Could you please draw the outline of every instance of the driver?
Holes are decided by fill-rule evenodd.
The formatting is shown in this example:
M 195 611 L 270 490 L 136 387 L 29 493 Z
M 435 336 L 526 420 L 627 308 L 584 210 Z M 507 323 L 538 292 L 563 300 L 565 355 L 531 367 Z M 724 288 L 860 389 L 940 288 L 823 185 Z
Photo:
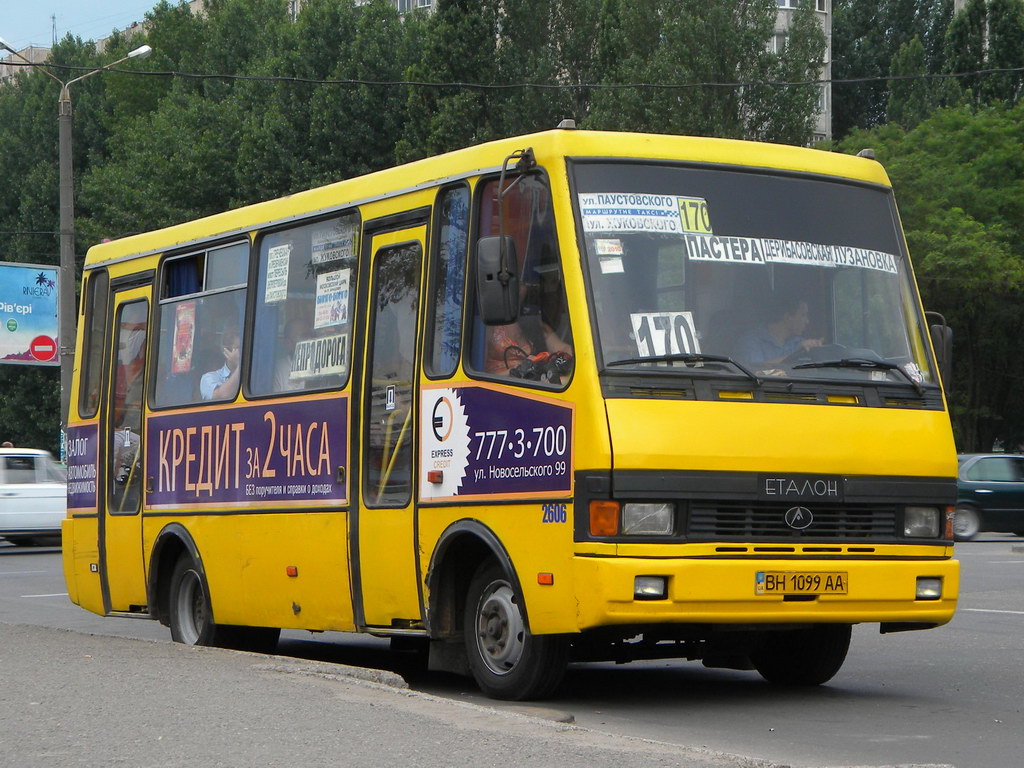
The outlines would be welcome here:
M 803 334 L 809 322 L 807 302 L 791 295 L 776 301 L 768 315 L 767 322 L 757 328 L 749 330 L 741 336 L 738 344 L 737 357 L 755 367 L 769 368 L 782 363 L 795 354 L 822 345 L 823 338 L 804 338 Z
M 509 376 L 521 376 L 523 363 L 548 353 L 552 355 L 562 355 L 571 359 L 572 349 L 538 314 L 525 315 L 521 313 L 518 320 L 510 324 L 489 327 L 484 368 L 487 373 Z M 526 283 L 520 283 L 520 307 L 527 292 Z

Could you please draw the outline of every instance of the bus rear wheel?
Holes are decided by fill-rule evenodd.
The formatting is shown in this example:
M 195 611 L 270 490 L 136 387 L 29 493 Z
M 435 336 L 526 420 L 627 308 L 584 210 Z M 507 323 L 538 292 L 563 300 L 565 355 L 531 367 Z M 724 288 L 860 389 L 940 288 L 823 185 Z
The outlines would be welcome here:
M 172 573 L 170 584 L 170 624 L 173 641 L 191 645 L 212 646 L 263 653 L 272 653 L 276 649 L 280 634 L 280 628 L 251 627 L 215 624 L 212 619 L 212 607 L 204 581 L 198 567 L 190 556 L 181 556 Z
M 553 635 L 533 636 L 527 628 L 522 607 L 523 601 L 515 586 L 495 562 L 486 562 L 479 567 L 470 584 L 464 616 L 465 644 L 470 669 L 480 689 L 491 698 L 510 700 L 540 699 L 551 695 L 560 683 L 565 671 L 568 657 L 568 644 L 565 636 Z
M 208 646 L 219 645 L 218 627 L 213 621 L 211 604 L 202 575 L 193 559 L 186 555 L 178 560 L 172 572 L 169 588 L 169 620 L 172 639 L 182 644 Z
M 804 629 L 766 632 L 759 638 L 750 656 L 751 662 L 764 679 L 774 684 L 792 686 L 816 686 L 827 682 L 838 672 L 846 658 L 850 643 L 852 627 L 846 624 L 823 624 Z

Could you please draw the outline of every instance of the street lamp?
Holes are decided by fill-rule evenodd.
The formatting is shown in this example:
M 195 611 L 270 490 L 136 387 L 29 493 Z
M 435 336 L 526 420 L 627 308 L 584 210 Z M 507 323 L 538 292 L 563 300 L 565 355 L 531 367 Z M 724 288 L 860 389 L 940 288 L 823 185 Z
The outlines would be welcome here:
M 98 73 L 109 69 L 131 58 L 144 58 L 152 52 L 151 46 L 142 45 L 118 60 L 65 82 L 46 69 L 40 70 L 61 86 L 58 102 L 59 154 L 59 230 L 60 236 L 59 305 L 59 330 L 61 381 L 61 409 L 62 453 L 69 413 L 71 382 L 76 336 L 75 265 L 74 200 L 72 146 L 72 105 L 69 87 L 73 84 Z M 31 66 L 36 66 L 18 52 L 1 37 L 0 46 Z

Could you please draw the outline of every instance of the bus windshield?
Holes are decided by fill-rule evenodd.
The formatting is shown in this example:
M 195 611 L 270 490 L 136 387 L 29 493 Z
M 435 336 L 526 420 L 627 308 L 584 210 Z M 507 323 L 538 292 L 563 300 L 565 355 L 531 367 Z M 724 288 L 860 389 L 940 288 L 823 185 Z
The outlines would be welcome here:
M 737 376 L 768 382 L 772 377 L 913 386 L 919 393 L 937 381 L 924 340 L 924 327 L 910 279 L 891 191 L 878 186 L 770 170 L 580 161 L 573 166 L 577 218 L 583 234 L 601 359 L 606 370 Z

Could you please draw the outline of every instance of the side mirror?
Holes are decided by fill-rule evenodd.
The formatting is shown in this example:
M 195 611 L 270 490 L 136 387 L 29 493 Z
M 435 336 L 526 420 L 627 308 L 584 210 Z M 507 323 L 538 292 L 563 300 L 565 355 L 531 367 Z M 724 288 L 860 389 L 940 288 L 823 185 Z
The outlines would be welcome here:
M 952 329 L 943 323 L 930 325 L 930 334 L 943 384 L 947 391 L 952 387 Z
M 477 244 L 476 255 L 476 283 L 479 313 L 485 325 L 508 325 L 518 318 L 519 304 L 519 283 L 516 271 L 517 260 L 514 240 L 509 236 L 492 236 L 479 239 Z

